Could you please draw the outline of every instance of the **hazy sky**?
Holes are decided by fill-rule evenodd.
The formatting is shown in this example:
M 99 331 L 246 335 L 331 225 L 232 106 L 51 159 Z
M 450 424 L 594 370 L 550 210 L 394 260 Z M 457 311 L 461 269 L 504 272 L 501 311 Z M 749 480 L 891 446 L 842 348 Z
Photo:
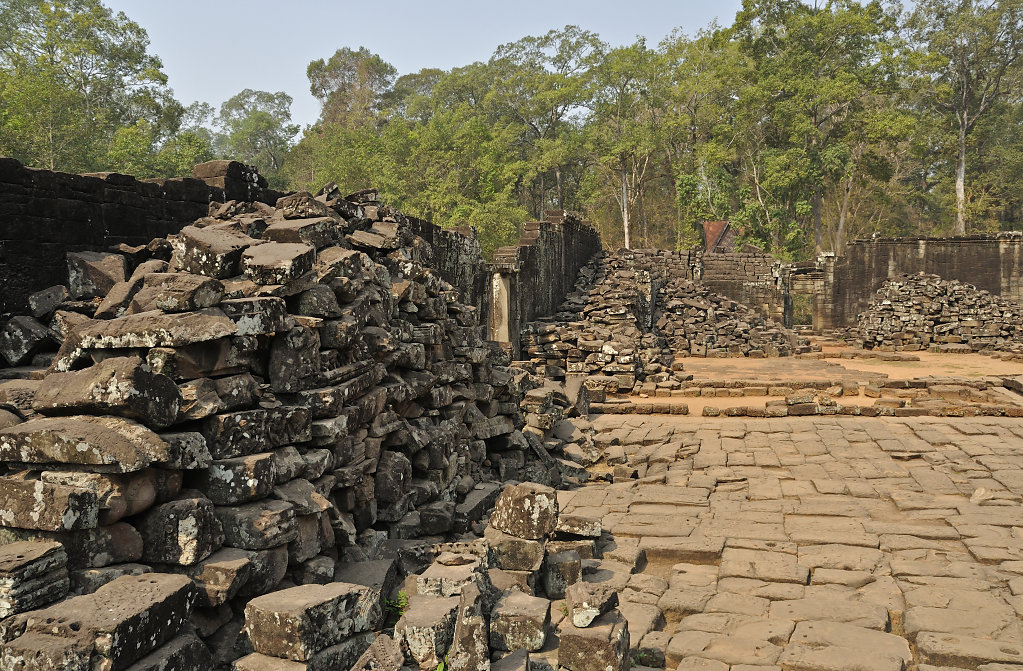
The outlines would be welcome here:
M 303 125 L 313 123 L 319 114 L 318 104 L 310 94 L 305 73 L 309 61 L 331 56 L 337 48 L 365 46 L 395 66 L 401 75 L 431 66 L 446 69 L 488 59 L 498 45 L 572 24 L 595 32 L 612 45 L 631 43 L 638 34 L 654 46 L 677 26 L 691 34 L 715 20 L 730 26 L 742 0 L 510 0 L 502 2 L 457 0 L 423 1 L 394 0 L 329 2 L 325 0 L 293 0 L 287 3 L 268 0 L 175 0 L 169 3 L 150 0 L 103 0 L 114 11 L 122 11 L 148 31 L 152 52 L 161 58 L 176 98 L 186 104 L 199 99 L 219 108 L 220 103 L 245 88 L 287 92 L 294 98 L 293 119 Z

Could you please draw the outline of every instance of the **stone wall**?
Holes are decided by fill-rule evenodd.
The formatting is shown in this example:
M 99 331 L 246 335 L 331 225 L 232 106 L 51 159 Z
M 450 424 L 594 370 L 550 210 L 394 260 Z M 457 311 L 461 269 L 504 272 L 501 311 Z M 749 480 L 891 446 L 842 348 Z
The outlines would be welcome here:
M 525 223 L 520 244 L 496 249 L 491 290 L 490 337 L 509 344 L 514 358 L 519 354 L 518 336 L 523 325 L 539 317 L 553 314 L 573 287 L 579 271 L 601 247 L 600 235 L 594 228 L 574 214 L 561 211 L 550 211 L 546 221 Z
M 890 277 L 921 272 L 937 275 L 947 280 L 958 280 L 1013 300 L 1023 300 L 1023 284 L 1020 279 L 1023 268 L 1023 233 L 1004 233 L 994 236 L 975 236 L 960 238 L 914 238 L 857 240 L 847 245 L 844 256 L 822 258 L 820 265 L 823 279 L 814 318 L 815 330 L 850 327 L 856 324 L 857 315 L 866 309 L 878 288 Z
M 28 293 L 63 283 L 67 274 L 66 253 L 77 251 L 100 251 L 119 244 L 144 245 L 153 239 L 178 231 L 181 227 L 206 214 L 210 201 L 241 200 L 260 200 L 273 204 L 281 194 L 263 189 L 267 184 L 252 170 L 237 162 L 215 161 L 196 167 L 196 178 L 141 180 L 115 173 L 79 175 L 28 168 L 14 159 L 0 157 L 0 283 L 4 288 L 0 301 L 0 313 L 23 311 Z
M 769 255 L 755 252 L 738 252 L 734 253 L 709 253 L 702 256 L 702 281 L 709 290 L 751 307 L 762 316 L 776 321 L 787 326 L 791 326 L 791 303 L 784 265 Z

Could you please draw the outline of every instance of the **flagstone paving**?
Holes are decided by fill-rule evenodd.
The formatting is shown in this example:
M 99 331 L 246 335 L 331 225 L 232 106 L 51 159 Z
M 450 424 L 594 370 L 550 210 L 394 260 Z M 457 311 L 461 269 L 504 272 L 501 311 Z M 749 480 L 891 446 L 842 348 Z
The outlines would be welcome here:
M 602 442 L 623 447 L 626 463 L 610 467 L 615 482 L 600 481 L 558 494 L 564 512 L 601 517 L 607 535 L 602 559 L 587 560 L 584 578 L 612 582 L 620 589 L 621 610 L 629 622 L 635 664 L 687 670 L 766 671 L 770 669 L 821 671 L 958 668 L 995 671 L 1023 663 L 1023 420 L 1003 418 L 915 419 L 827 417 L 735 420 L 656 416 L 629 417 L 603 416 L 593 423 Z

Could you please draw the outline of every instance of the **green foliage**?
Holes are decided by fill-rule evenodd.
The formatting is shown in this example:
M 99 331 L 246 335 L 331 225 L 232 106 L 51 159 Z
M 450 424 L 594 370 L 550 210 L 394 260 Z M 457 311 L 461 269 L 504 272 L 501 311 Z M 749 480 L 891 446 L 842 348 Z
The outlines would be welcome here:
M 401 617 L 407 609 L 409 602 L 409 598 L 406 592 L 402 590 L 398 592 L 396 599 L 389 599 L 385 600 L 385 611 L 396 619 Z
M 448 70 L 432 68 L 404 74 L 364 47 L 344 47 L 308 65 L 309 89 L 321 104 L 321 117 L 298 136 L 288 94 L 245 89 L 215 109 L 201 102 L 186 107 L 174 99 L 143 28 L 94 0 L 8 0 L 0 5 L 0 152 L 33 165 L 72 171 L 117 170 L 145 177 L 188 175 L 193 164 L 219 156 L 256 164 L 274 187 L 314 190 L 331 180 L 352 191 L 375 186 L 390 204 L 443 226 L 475 226 L 485 253 L 516 241 L 522 224 L 553 209 L 580 210 L 601 231 L 605 245 L 686 249 L 701 244 L 703 220 L 729 220 L 739 239 L 786 259 L 807 259 L 862 235 L 931 235 L 1023 229 L 1023 0 L 918 0 L 907 13 L 890 0 L 745 0 L 731 27 L 711 25 L 692 35 L 677 30 L 655 47 L 642 40 L 615 46 L 574 25 L 498 46 L 488 60 Z

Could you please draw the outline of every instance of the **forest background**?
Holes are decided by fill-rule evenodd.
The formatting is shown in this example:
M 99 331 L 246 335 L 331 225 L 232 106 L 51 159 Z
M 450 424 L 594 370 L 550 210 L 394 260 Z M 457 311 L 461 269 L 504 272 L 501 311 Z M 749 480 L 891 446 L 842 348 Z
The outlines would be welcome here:
M 907 8 L 893 2 L 840 0 L 746 0 L 730 26 L 709 25 L 694 33 L 677 30 L 658 44 L 608 45 L 596 34 L 571 25 L 495 47 L 489 61 L 401 74 L 383 58 L 356 44 L 343 45 L 307 66 L 310 91 L 320 103 L 320 118 L 304 129 L 292 122 L 289 94 L 245 89 L 218 105 L 177 101 L 143 27 L 97 0 L 0 0 L 0 153 L 36 167 L 72 172 L 118 171 L 143 178 L 189 176 L 194 163 L 227 157 L 256 165 L 275 188 L 314 191 L 331 180 L 350 192 L 375 186 L 388 204 L 443 226 L 476 226 L 485 251 L 516 241 L 521 224 L 555 208 L 580 211 L 600 229 L 606 247 L 698 247 L 703 220 L 729 220 L 744 242 L 787 260 L 806 260 L 825 250 L 841 253 L 846 241 L 859 236 L 957 235 L 1023 229 L 1023 0 L 919 0 Z

